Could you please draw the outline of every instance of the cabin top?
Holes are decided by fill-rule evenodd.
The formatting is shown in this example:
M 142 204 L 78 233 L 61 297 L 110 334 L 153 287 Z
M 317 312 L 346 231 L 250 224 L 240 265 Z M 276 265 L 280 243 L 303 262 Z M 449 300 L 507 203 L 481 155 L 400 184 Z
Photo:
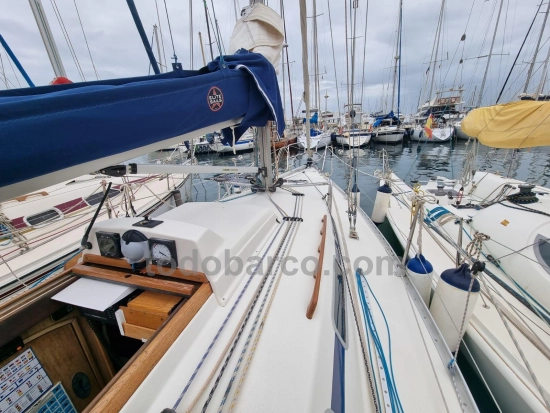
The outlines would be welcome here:
M 211 203 L 194 202 L 185 204 L 145 222 L 142 218 L 117 218 L 98 223 L 93 227 L 89 237 L 91 248 L 84 253 L 84 261 L 90 262 L 91 256 L 118 260 L 129 268 L 132 263 L 135 270 L 144 260 L 149 265 L 154 265 L 157 273 L 173 278 L 175 273 L 186 274 L 189 281 L 201 281 L 190 276 L 201 274 L 210 282 L 213 291 L 220 305 L 225 305 L 242 279 L 238 276 L 224 276 L 228 274 L 237 273 L 236 268 L 239 260 L 244 263 L 248 257 L 257 255 L 265 237 L 277 224 L 274 213 L 266 208 L 247 204 Z M 137 244 L 142 240 L 142 250 L 136 247 L 134 251 L 128 252 L 128 244 Z M 138 237 L 128 242 L 124 235 L 131 231 Z M 127 264 L 125 259 L 131 255 L 135 262 Z M 151 272 L 144 266 L 142 272 Z

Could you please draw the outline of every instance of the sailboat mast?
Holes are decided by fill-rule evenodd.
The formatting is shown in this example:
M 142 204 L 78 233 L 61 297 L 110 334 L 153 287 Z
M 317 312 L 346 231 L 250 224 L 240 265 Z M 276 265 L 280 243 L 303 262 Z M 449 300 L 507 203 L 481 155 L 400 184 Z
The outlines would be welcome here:
M 160 45 L 158 34 L 158 27 L 155 25 L 153 25 L 153 29 L 154 33 L 155 41 L 157 45 L 157 49 L 159 68 L 161 73 L 163 73 L 163 66 L 161 54 Z
M 397 25 L 397 40 L 395 43 L 395 50 L 393 70 L 393 82 L 391 98 L 391 102 L 390 111 L 391 109 L 392 111 L 395 106 L 395 85 L 397 82 L 397 63 L 399 59 L 399 27 L 401 23 L 401 13 L 399 16 L 399 22 Z
M 550 45 L 548 48 L 548 52 L 543 68 L 541 78 L 541 80 L 538 86 L 536 93 L 536 100 L 539 100 L 540 96 L 543 91 L 544 86 L 547 80 L 547 73 L 548 65 L 550 58 Z
M 207 27 L 208 38 L 209 40 L 209 44 L 211 55 L 211 61 L 213 61 L 214 60 L 213 55 L 212 41 L 211 39 L 210 26 L 209 22 L 208 13 L 206 2 L 203 2 L 205 14 L 206 23 Z
M 402 12 L 403 4 L 402 0 L 400 0 L 399 22 L 398 45 L 398 57 L 399 61 L 398 76 L 398 89 L 397 112 L 397 118 L 400 119 L 400 97 L 401 75 L 401 64 L 402 42 Z
M 523 93 L 527 93 L 528 88 L 536 60 L 539 51 L 540 45 L 546 26 L 547 19 L 550 12 L 550 1 L 549 1 L 541 29 L 538 39 L 537 44 L 533 58 L 532 62 L 531 62 L 527 76 L 526 82 L 524 88 Z M 544 79 L 544 73 L 542 77 Z
M 41 36 L 55 75 L 57 77 L 67 77 L 66 73 L 53 36 L 48 23 L 47 18 L 40 0 L 29 0 L 29 3 L 39 30 Z
M 354 86 L 355 66 L 356 44 L 356 29 L 357 13 L 358 3 L 357 5 L 358 0 L 353 0 L 352 6 L 354 15 L 352 41 L 352 51 L 351 74 L 350 97 L 350 108 L 353 112 L 352 113 L 356 114 L 356 111 L 354 109 Z M 355 116 L 351 120 L 352 124 L 356 123 Z
M 318 67 L 318 60 L 317 27 L 317 19 L 316 0 L 313 0 L 313 49 L 314 63 L 313 61 L 314 75 L 314 106 L 317 110 L 319 106 L 318 101 L 318 76 L 319 72 Z
M 310 134 L 310 103 L 309 99 L 310 97 L 308 60 L 307 33 L 307 13 L 306 0 L 300 0 L 300 25 L 302 41 L 302 66 L 303 72 L 304 94 L 304 100 L 306 108 L 306 112 L 305 116 L 306 120 L 306 133 L 307 151 L 308 161 L 312 156 Z
M 442 4 L 441 6 L 438 24 L 436 39 L 436 44 L 434 60 L 433 59 L 432 77 L 428 97 L 430 104 L 431 108 L 431 98 L 433 93 L 433 89 L 435 81 L 435 75 L 437 64 L 438 55 L 439 49 L 440 38 L 442 29 L 443 18 L 444 14 L 445 0 L 442 0 Z
M 190 46 L 190 69 L 193 70 L 194 66 L 194 62 L 193 41 L 193 15 L 192 0 L 189 0 L 189 26 Z
M 480 89 L 478 99 L 477 106 L 480 107 L 482 102 L 483 94 L 486 81 L 487 77 L 493 49 L 499 24 L 501 14 L 503 6 L 504 0 L 501 0 L 498 13 L 493 36 L 487 62 L 483 79 Z
M 344 7 L 345 16 L 344 21 L 345 19 L 345 43 L 346 65 L 346 78 L 347 80 L 346 89 L 348 105 L 351 104 L 350 95 L 350 90 L 349 85 L 350 87 L 349 68 L 349 62 L 348 39 L 348 15 L 347 0 L 345 0 L 344 3 L 345 9 Z

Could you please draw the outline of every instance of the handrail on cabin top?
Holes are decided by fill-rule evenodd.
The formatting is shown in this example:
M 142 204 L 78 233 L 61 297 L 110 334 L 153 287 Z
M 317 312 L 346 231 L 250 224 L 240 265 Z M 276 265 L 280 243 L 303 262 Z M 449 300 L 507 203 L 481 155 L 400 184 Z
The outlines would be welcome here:
M 322 274 L 323 260 L 324 256 L 326 233 L 327 217 L 325 214 L 322 220 L 323 224 L 320 234 L 321 234 L 321 240 L 320 244 L 318 248 L 319 255 L 319 259 L 314 273 L 315 283 L 312 296 L 308 307 L 306 312 L 306 316 L 308 319 L 312 319 L 314 313 L 318 302 L 318 299 Z

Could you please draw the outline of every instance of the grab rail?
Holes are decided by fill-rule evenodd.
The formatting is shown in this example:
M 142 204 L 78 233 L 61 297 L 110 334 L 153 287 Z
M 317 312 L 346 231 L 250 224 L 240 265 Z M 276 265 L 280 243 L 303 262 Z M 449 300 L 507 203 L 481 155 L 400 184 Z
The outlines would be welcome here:
M 321 234 L 321 240 L 320 244 L 318 248 L 319 255 L 319 259 L 314 273 L 315 283 L 312 296 L 309 305 L 307 309 L 306 316 L 309 320 L 312 318 L 316 308 L 318 301 L 318 299 L 322 274 L 323 260 L 324 256 L 326 233 L 327 217 L 325 214 L 322 220 L 323 224 L 320 234 Z

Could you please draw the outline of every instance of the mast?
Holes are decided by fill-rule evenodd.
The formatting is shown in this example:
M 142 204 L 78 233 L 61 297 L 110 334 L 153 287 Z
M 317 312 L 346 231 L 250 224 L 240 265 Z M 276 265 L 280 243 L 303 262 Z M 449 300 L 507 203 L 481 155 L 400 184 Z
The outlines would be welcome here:
M 542 3 L 540 3 L 536 13 L 535 14 L 524 39 L 521 46 L 520 47 L 517 54 L 504 83 L 500 92 L 496 100 L 495 104 L 499 104 L 498 103 L 504 91 L 510 77 L 516 65 L 518 59 L 525 44 L 531 30 L 538 14 L 542 5 Z
M 304 94 L 304 100 L 306 108 L 306 134 L 307 150 L 308 162 L 310 161 L 312 156 L 310 136 L 310 113 L 309 90 L 309 78 L 307 46 L 307 13 L 306 0 L 299 0 L 300 10 L 300 25 L 302 41 L 302 66 L 303 72 Z
M 547 80 L 547 73 L 548 65 L 550 58 L 550 45 L 548 48 L 548 52 L 544 65 L 541 77 L 541 80 L 538 86 L 536 93 L 536 100 L 539 100 L 540 96 L 543 91 L 544 86 Z
M 435 75 L 438 55 L 439 49 L 440 37 L 441 35 L 443 18 L 444 14 L 445 0 L 442 1 L 439 18 L 436 38 L 435 55 L 433 62 L 434 65 L 432 69 L 432 76 L 429 93 L 428 97 L 430 105 L 431 108 L 431 96 L 432 96 L 435 79 Z
M 283 101 L 282 99 L 283 105 L 283 113 L 285 121 L 285 128 L 286 126 L 286 102 L 285 79 L 285 48 L 287 47 L 286 40 L 286 31 L 285 29 L 285 34 L 283 42 L 283 46 L 281 54 L 282 60 L 282 83 Z M 283 20 L 283 27 L 285 27 L 284 13 L 283 8 L 283 0 L 280 0 L 280 10 L 281 16 Z
M 352 41 L 351 72 L 350 98 L 350 102 L 349 102 L 351 110 L 354 115 L 351 121 L 352 124 L 356 123 L 355 117 L 356 113 L 354 103 L 354 86 L 355 66 L 356 44 L 356 36 L 357 16 L 358 0 L 354 0 L 352 4 L 353 12 L 354 13 Z
M 203 65 L 206 66 L 206 61 L 205 57 L 204 46 L 202 38 L 202 36 L 201 32 L 198 32 L 199 40 L 201 48 L 202 55 L 203 61 Z
M 398 45 L 398 57 L 399 61 L 398 84 L 398 92 L 397 109 L 397 113 L 398 123 L 400 123 L 400 97 L 401 75 L 401 64 L 402 42 L 402 12 L 403 4 L 402 0 L 400 0 L 399 22 Z
M 155 41 L 157 45 L 158 61 L 161 74 L 163 71 L 162 56 L 161 58 L 160 44 L 158 36 L 158 29 L 156 25 L 153 25 L 153 29 L 154 33 Z
M 536 60 L 540 47 L 540 45 L 546 25 L 547 20 L 550 13 L 550 1 L 548 1 L 548 5 L 543 22 L 541 30 L 539 35 L 532 62 L 531 62 L 527 76 L 526 82 L 524 88 L 523 93 L 527 93 L 527 91 L 530 81 Z M 544 79 L 544 75 L 543 73 L 542 79 Z
M 258 146 L 259 161 L 258 159 L 259 167 L 263 170 L 262 174 L 265 190 L 274 190 L 273 185 L 273 169 L 271 153 L 270 136 L 267 126 L 257 128 L 257 136 L 256 143 Z M 250 0 L 250 5 L 257 4 L 265 4 L 265 0 Z
M 314 105 L 315 109 L 319 110 L 318 93 L 318 77 L 319 73 L 318 66 L 317 31 L 317 17 L 316 4 L 316 0 L 313 0 L 313 44 L 314 66 Z
M 286 103 L 285 82 L 285 56 L 284 49 L 286 45 L 284 44 L 283 43 L 282 58 L 282 88 L 283 96 L 282 100 L 283 104 L 283 112 L 285 120 L 286 122 Z
M 194 66 L 194 62 L 193 41 L 193 15 L 192 0 L 189 0 L 189 25 L 190 45 L 190 69 L 193 70 Z
M 67 77 L 66 73 L 55 42 L 53 35 L 51 31 L 42 5 L 41 0 L 28 0 L 41 36 L 55 75 L 57 77 Z
M 487 76 L 492 54 L 493 49 L 496 37 L 498 27 L 503 6 L 504 0 L 501 0 L 500 3 L 499 10 L 495 26 L 494 34 L 492 40 L 485 71 L 482 83 L 480 89 L 479 93 L 477 106 L 480 107 L 482 102 L 483 94 Z
M 209 40 L 209 44 L 211 55 L 211 61 L 213 61 L 214 60 L 213 55 L 212 41 L 211 39 L 210 26 L 209 21 L 207 8 L 206 1 L 203 2 L 204 7 L 206 23 L 207 27 L 208 38 Z M 262 3 L 262 1 L 258 1 L 261 3 Z
M 400 41 L 399 34 L 399 29 L 401 21 L 401 18 L 399 14 L 399 19 L 397 31 L 397 36 L 395 48 L 394 65 L 393 83 L 392 90 L 392 99 L 391 103 L 390 110 L 394 110 L 396 85 L 398 73 L 397 74 L 398 69 L 399 53 L 399 45 Z

